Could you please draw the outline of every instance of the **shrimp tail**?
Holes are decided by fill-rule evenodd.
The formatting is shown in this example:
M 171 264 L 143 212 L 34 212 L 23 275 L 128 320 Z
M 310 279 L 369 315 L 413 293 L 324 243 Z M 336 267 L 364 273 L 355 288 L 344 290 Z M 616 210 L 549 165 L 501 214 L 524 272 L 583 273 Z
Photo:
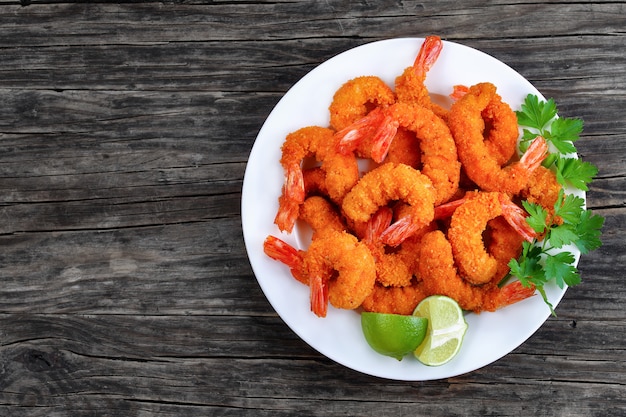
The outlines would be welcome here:
M 337 151 L 342 154 L 346 155 L 356 150 L 360 143 L 369 136 L 375 133 L 378 128 L 384 120 L 385 116 L 381 108 L 377 107 L 365 116 L 344 128 L 336 132 L 334 136 L 337 141 Z
M 519 281 L 514 281 L 501 288 L 497 296 L 494 300 L 493 310 L 502 308 L 524 300 L 534 295 L 535 291 L 535 286 L 526 287 Z
M 415 75 L 419 77 L 425 77 L 426 74 L 437 60 L 443 48 L 443 43 L 440 37 L 432 35 L 434 36 L 427 36 L 415 60 L 413 67 L 415 71 Z
M 287 197 L 295 202 L 299 204 L 303 202 L 305 197 L 305 191 L 303 174 L 302 170 L 300 166 L 296 164 L 293 164 L 288 167 L 286 174 L 285 191 Z
M 405 240 L 412 235 L 419 229 L 420 225 L 416 225 L 412 220 L 412 216 L 408 215 L 401 218 L 392 224 L 386 229 L 383 232 L 380 236 L 380 240 L 385 244 L 391 246 L 398 246 Z
M 380 163 L 384 160 L 388 152 L 392 142 L 397 132 L 399 125 L 396 121 L 393 120 L 391 116 L 386 116 L 374 135 L 372 142 L 373 142 L 371 150 L 371 157 L 375 162 Z
M 293 247 L 282 240 L 269 234 L 265 240 L 263 246 L 265 254 L 273 259 L 283 263 L 292 269 L 299 268 L 302 263 L 302 258 L 298 250 Z
M 281 231 L 290 233 L 292 231 L 299 214 L 299 208 L 300 204 L 287 196 L 285 191 L 279 198 L 279 209 L 275 217 L 274 223 L 278 226 Z
M 526 212 L 521 208 L 515 204 L 505 195 L 501 193 L 500 197 L 500 201 L 502 208 L 502 213 L 507 222 L 527 241 L 532 242 L 538 235 L 526 220 Z
M 464 85 L 454 85 L 453 87 L 453 91 L 449 96 L 453 101 L 457 101 L 460 99 L 469 92 L 469 87 Z
M 392 220 L 393 214 L 393 210 L 387 206 L 382 206 L 370 219 L 366 225 L 364 237 L 364 241 L 368 243 L 373 243 L 378 240 L 380 236 L 390 225 Z
M 324 281 L 320 275 L 314 275 L 309 278 L 310 294 L 310 299 L 311 311 L 319 317 L 326 317 L 328 308 L 329 297 L 328 286 Z
M 541 136 L 537 136 L 532 142 L 525 153 L 520 159 L 520 163 L 524 166 L 530 171 L 533 171 L 538 168 L 548 154 L 548 146 L 546 140 Z
M 434 219 L 437 220 L 445 219 L 451 217 L 455 210 L 468 200 L 465 198 L 461 198 L 456 200 L 455 200 L 439 205 L 434 208 Z

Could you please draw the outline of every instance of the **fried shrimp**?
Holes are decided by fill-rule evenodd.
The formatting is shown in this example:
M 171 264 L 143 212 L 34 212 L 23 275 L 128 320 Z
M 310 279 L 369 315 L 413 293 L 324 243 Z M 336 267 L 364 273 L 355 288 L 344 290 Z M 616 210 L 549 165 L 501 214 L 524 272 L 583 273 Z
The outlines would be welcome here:
M 359 241 L 356 237 L 346 232 L 330 232 L 312 241 L 304 256 L 303 266 L 309 277 L 309 285 L 311 289 L 311 309 L 318 317 L 326 317 L 328 302 L 336 308 L 349 309 L 354 309 L 360 306 L 363 301 L 372 291 L 376 277 L 376 271 L 375 260 L 367 246 Z
M 418 170 L 421 166 L 421 151 L 419 146 L 419 142 L 416 137 L 415 133 L 405 128 L 399 127 L 389 147 L 385 160 L 385 162 L 398 163 L 402 163 Z
M 495 285 L 474 286 L 460 277 L 455 266 L 451 246 L 442 231 L 438 230 L 426 234 L 422 239 L 422 244 L 420 250 L 419 276 L 422 280 L 424 291 L 429 295 L 446 295 L 456 300 L 462 309 L 478 313 L 482 311 L 494 311 L 530 297 L 534 294 L 535 289 L 525 287 L 518 281 L 508 284 L 501 288 Z
M 330 198 L 334 201 L 339 202 L 358 180 L 359 176 L 357 161 L 353 155 L 342 155 L 335 151 L 336 143 L 331 129 L 315 126 L 309 126 L 296 130 L 288 135 L 282 147 L 282 156 L 280 162 L 285 172 L 285 182 L 279 202 L 279 209 L 275 219 L 275 224 L 283 231 L 291 232 L 298 214 L 298 207 L 305 199 L 305 186 L 301 164 L 305 158 L 313 157 L 322 164 L 320 168 L 324 174 L 324 184 Z
M 487 106 L 482 110 L 481 115 L 485 123 L 485 127 L 483 133 L 485 146 L 488 152 L 496 161 L 499 165 L 503 165 L 511 160 L 515 154 L 519 132 L 518 128 L 517 117 L 515 113 L 508 104 L 504 102 L 499 94 L 494 94 Z M 469 87 L 457 85 L 450 97 L 456 101 L 469 92 Z
M 351 125 L 358 120 L 364 117 L 372 110 L 377 107 L 385 107 L 395 102 L 395 95 L 393 91 L 383 80 L 376 76 L 361 76 L 350 80 L 343 84 L 335 93 L 329 109 L 330 113 L 330 125 L 334 130 L 339 131 Z
M 421 284 L 414 278 L 409 285 L 402 287 L 386 287 L 380 284 L 375 285 L 371 293 L 362 303 L 362 307 L 365 311 L 406 315 L 411 315 L 417 306 L 426 296 Z
M 385 245 L 380 240 L 380 236 L 389 226 L 393 218 L 393 210 L 386 206 L 380 208 L 370 219 L 365 226 L 364 236 L 362 240 L 370 249 L 376 261 L 376 269 L 377 275 L 376 282 L 386 287 L 392 286 L 396 287 L 400 287 L 409 285 L 413 277 L 409 263 L 405 261 L 406 255 L 400 250 L 392 252 L 388 252 Z
M 524 239 L 503 217 L 498 217 L 488 222 L 487 235 L 487 249 L 489 254 L 493 256 L 497 263 L 496 272 L 490 283 L 497 284 L 506 277 L 510 270 L 509 263 L 511 259 L 516 259 L 520 256 Z
M 425 85 L 425 80 L 428 72 L 437 60 L 443 48 L 443 43 L 440 37 L 436 36 L 427 36 L 424 41 L 414 62 L 413 66 L 406 68 L 402 74 L 395 79 L 395 91 L 399 102 L 417 105 L 429 108 L 437 114 L 441 116 L 447 114 L 446 110 L 432 102 L 428 90 Z
M 313 232 L 312 239 L 314 240 L 325 233 L 340 232 L 346 230 L 346 226 L 336 207 L 322 196 L 311 196 L 306 199 L 300 208 L 299 218 L 310 226 Z
M 518 194 L 527 184 L 531 174 L 540 164 L 546 156 L 548 148 L 545 139 L 537 137 L 520 160 L 502 168 L 488 150 L 485 144 L 483 135 L 485 123 L 482 117 L 482 112 L 493 98 L 496 93 L 496 87 L 490 83 L 480 83 L 470 88 L 467 94 L 453 104 L 447 118 L 449 127 L 457 146 L 458 156 L 469 178 L 482 189 L 488 191 L 501 191 L 513 195 Z
M 386 163 L 365 174 L 346 196 L 343 201 L 342 209 L 347 218 L 355 222 L 367 222 L 378 209 L 392 201 L 399 200 L 408 204 L 410 208 L 406 215 L 389 226 L 381 235 L 381 241 L 387 245 L 396 246 L 420 228 L 431 222 L 434 216 L 434 188 L 429 178 L 407 165 Z
M 334 137 L 338 140 L 337 149 L 340 153 L 347 154 L 355 150 L 362 141 L 375 135 L 377 128 L 382 122 L 383 115 L 381 109 L 394 103 L 396 99 L 393 91 L 383 80 L 376 76 L 361 76 L 344 83 L 335 93 L 329 109 L 330 113 L 330 126 L 337 131 Z
M 398 127 L 404 128 L 416 134 L 421 152 L 420 156 L 422 167 L 421 172 L 431 180 L 436 192 L 435 205 L 438 205 L 450 199 L 458 189 L 460 176 L 461 165 L 458 158 L 456 145 L 450 131 L 443 120 L 426 108 L 402 103 L 396 103 L 387 110 Z
M 375 260 L 367 246 L 359 241 L 355 236 L 343 231 L 329 231 L 313 239 L 308 249 L 304 251 L 296 249 L 280 239 L 270 235 L 264 240 L 264 251 L 269 257 L 282 263 L 289 267 L 294 278 L 310 287 L 310 309 L 319 317 L 325 317 L 327 313 L 328 302 L 336 308 L 347 309 L 356 309 L 372 291 L 376 279 Z
M 463 202 L 454 212 L 451 219 L 448 235 L 459 274 L 466 280 L 473 284 L 484 284 L 493 280 L 499 271 L 500 266 L 498 260 L 492 254 L 488 253 L 483 240 L 483 235 L 490 220 L 503 216 L 516 227 L 525 223 L 523 214 L 519 211 L 517 206 L 504 194 L 491 192 L 478 192 L 466 197 Z M 532 229 L 528 227 L 522 233 L 531 233 Z
M 496 94 L 481 114 L 486 125 L 484 134 L 485 140 L 485 145 L 489 154 L 492 155 L 498 164 L 502 165 L 506 163 L 515 155 L 517 142 L 519 135 L 517 117 L 515 113 L 508 104 L 504 102 L 500 96 Z

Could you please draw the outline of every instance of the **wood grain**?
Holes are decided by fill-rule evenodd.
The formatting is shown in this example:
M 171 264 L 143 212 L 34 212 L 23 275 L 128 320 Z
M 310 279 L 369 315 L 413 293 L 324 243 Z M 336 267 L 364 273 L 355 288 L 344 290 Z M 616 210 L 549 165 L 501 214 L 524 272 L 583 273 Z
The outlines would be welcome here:
M 585 416 L 626 415 L 625 331 L 624 234 L 626 230 L 626 126 L 623 115 L 626 93 L 626 60 L 624 34 L 626 6 L 624 2 L 447 1 L 315 2 L 272 1 L 70 2 L 64 1 L 0 1 L 0 269 L 0 416 L 309 416 L 488 415 Z M 411 383 L 374 378 L 340 366 L 307 346 L 276 315 L 255 280 L 243 242 L 240 213 L 241 189 L 248 155 L 263 121 L 285 92 L 306 73 L 334 55 L 364 43 L 389 38 L 435 35 L 479 49 L 508 64 L 558 103 L 560 115 L 583 118 L 586 128 L 577 146 L 582 157 L 600 168 L 588 194 L 588 206 L 606 219 L 600 249 L 583 257 L 579 266 L 584 283 L 568 291 L 553 316 L 531 338 L 507 356 L 480 370 L 446 380 Z

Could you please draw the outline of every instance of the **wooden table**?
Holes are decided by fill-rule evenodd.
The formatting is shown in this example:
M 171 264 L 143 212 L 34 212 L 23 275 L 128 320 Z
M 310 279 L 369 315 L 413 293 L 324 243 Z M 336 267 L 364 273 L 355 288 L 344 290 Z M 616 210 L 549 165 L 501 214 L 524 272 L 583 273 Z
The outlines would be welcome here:
M 100 3 L 0 1 L 0 202 L 0 416 L 262 416 L 535 415 L 558 416 L 626 415 L 624 232 L 626 228 L 626 126 L 624 119 L 626 88 L 626 5 L 622 2 L 481 2 L 477 1 L 377 2 L 203 2 L 189 1 Z M 308 71 L 342 51 L 376 40 L 433 35 L 482 50 L 514 68 L 559 105 L 560 114 L 585 120 L 585 130 L 577 146 L 582 157 L 600 168 L 588 194 L 588 207 L 606 218 L 601 247 L 580 261 L 583 284 L 568 291 L 556 312 L 526 343 L 495 363 L 465 375 L 443 380 L 413 383 L 381 379 L 355 372 L 324 357 L 298 338 L 275 313 L 256 282 L 244 248 L 240 215 L 241 190 L 247 159 L 261 125 L 281 96 Z

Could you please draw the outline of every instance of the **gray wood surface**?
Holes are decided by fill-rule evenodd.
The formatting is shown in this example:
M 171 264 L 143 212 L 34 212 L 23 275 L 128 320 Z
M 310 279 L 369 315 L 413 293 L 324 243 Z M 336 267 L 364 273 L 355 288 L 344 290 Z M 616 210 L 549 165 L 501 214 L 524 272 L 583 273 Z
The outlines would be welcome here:
M 379 2 L 197 1 L 99 3 L 28 1 L 0 1 L 0 383 L 0 416 L 404 416 L 438 415 L 571 416 L 626 415 L 626 283 L 624 279 L 626 216 L 626 126 L 624 119 L 626 88 L 626 3 L 622 1 L 569 2 L 559 1 L 383 1 Z M 588 193 L 588 207 L 606 218 L 601 248 L 580 261 L 583 283 L 567 292 L 556 313 L 525 343 L 497 362 L 468 374 L 444 380 L 412 383 L 378 379 L 347 369 L 322 356 L 297 337 L 274 312 L 255 280 L 244 249 L 240 215 L 241 188 L 248 155 L 262 123 L 283 94 L 308 71 L 340 52 L 374 40 L 431 35 L 477 48 L 505 62 L 533 83 L 545 96 L 555 98 L 561 114 L 585 120 L 585 131 L 577 146 L 582 157 L 601 170 Z

